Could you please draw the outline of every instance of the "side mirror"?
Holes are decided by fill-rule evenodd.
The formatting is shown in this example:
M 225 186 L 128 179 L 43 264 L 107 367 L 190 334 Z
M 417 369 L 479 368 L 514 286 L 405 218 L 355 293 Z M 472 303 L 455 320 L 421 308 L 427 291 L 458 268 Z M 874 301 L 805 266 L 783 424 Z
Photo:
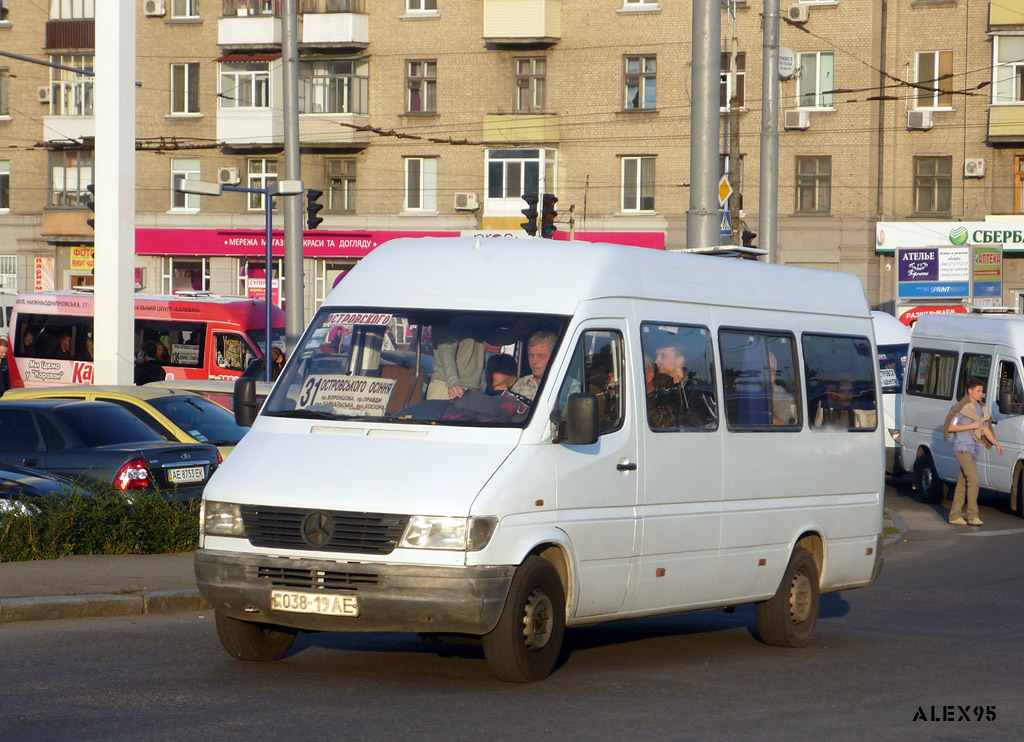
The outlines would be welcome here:
M 565 423 L 565 437 L 564 442 L 574 445 L 588 445 L 597 442 L 599 435 L 599 413 L 597 397 L 593 394 L 573 393 L 568 397 L 567 416 Z
M 259 406 L 256 397 L 255 382 L 252 378 L 240 377 L 235 381 L 233 392 L 233 404 L 236 424 L 243 427 L 250 427 L 255 419 Z

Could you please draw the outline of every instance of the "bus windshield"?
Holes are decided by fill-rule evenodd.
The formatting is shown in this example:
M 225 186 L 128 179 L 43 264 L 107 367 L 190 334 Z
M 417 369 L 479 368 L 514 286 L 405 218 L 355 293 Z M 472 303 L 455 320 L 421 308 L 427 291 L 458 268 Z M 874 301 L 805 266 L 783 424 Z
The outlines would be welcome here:
M 894 345 L 878 345 L 878 352 L 880 380 L 883 394 L 896 394 L 901 393 L 907 360 L 908 344 L 896 344 Z
M 548 366 L 567 325 L 567 318 L 539 315 L 375 308 L 331 308 L 322 308 L 306 332 L 263 409 L 263 414 L 317 419 L 366 420 L 407 423 L 522 427 L 528 422 L 534 397 L 543 389 Z

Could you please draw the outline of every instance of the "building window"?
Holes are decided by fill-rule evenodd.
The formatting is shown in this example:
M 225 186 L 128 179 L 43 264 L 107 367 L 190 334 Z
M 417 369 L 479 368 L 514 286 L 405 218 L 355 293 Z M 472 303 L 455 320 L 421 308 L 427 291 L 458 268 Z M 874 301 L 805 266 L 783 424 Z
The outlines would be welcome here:
M 83 207 L 93 198 L 87 190 L 87 186 L 93 183 L 92 167 L 93 161 L 93 154 L 91 150 L 59 150 L 49 152 L 50 194 L 49 205 L 60 207 Z
M 63 69 L 51 68 L 51 114 L 57 116 L 93 116 L 93 76 L 84 74 L 85 70 L 92 72 L 93 55 L 52 55 L 50 61 L 64 66 L 83 70 L 82 73 Z
M 49 17 L 53 20 L 84 19 L 89 19 L 94 18 L 94 0 L 50 0 L 49 7 Z
M 219 107 L 223 109 L 262 108 L 269 107 L 270 91 L 269 62 L 226 62 L 221 64 L 220 77 Z
M 651 211 L 655 210 L 654 187 L 655 157 L 622 157 L 622 211 Z
M 1015 180 L 1014 184 L 1015 188 L 1014 213 L 1019 214 L 1024 213 L 1024 156 L 1018 155 L 1015 158 Z
M 796 213 L 829 214 L 831 207 L 830 201 L 831 183 L 831 156 L 797 156 L 796 161 Z
M 304 114 L 319 113 L 368 114 L 368 79 L 369 63 L 367 58 L 362 59 L 301 61 L 299 65 L 298 82 L 299 111 Z
M 17 255 L 4 255 L 0 257 L 0 288 L 17 290 Z
M 189 210 L 198 211 L 200 207 L 200 196 L 196 194 L 188 194 L 177 191 L 175 187 L 179 179 L 200 180 L 200 160 L 196 158 L 171 158 L 170 164 L 171 168 L 172 198 L 171 209 L 176 210 Z
M 7 211 L 10 207 L 10 164 L 9 160 L 0 160 L 0 210 Z
M 799 92 L 798 105 L 802 107 L 817 108 L 832 108 L 834 104 L 834 54 L 829 52 L 800 53 Z
M 327 160 L 328 210 L 338 212 L 355 212 L 356 178 L 356 161 L 352 159 Z
M 732 86 L 731 61 L 732 54 L 724 51 L 721 55 L 720 98 L 720 112 L 725 113 L 730 110 L 733 91 Z M 737 108 L 742 108 L 745 104 L 745 52 L 738 52 L 736 56 L 736 65 L 737 69 L 736 80 Z
M 407 86 L 408 90 L 407 107 L 407 113 L 436 113 L 437 61 L 417 60 L 407 62 Z
M 916 108 L 946 108 L 952 106 L 953 66 L 951 51 L 935 51 L 917 53 L 917 69 L 916 82 L 924 88 L 920 87 L 916 89 Z
M 172 18 L 195 18 L 199 17 L 199 0 L 172 0 L 171 9 L 171 14 Z
M 192 114 L 199 113 L 199 63 L 171 64 L 171 114 Z
M 9 116 L 9 71 L 5 68 L 0 68 L 0 116 Z
M 161 293 L 170 294 L 192 291 L 208 291 L 210 287 L 210 258 L 184 258 L 164 257 L 163 262 L 163 271 Z
M 405 158 L 405 211 L 437 211 L 437 158 Z
M 437 8 L 437 0 L 406 0 L 407 12 L 413 13 L 418 12 L 436 12 Z
M 658 0 L 624 0 L 624 4 L 627 6 L 634 5 L 654 5 L 658 4 Z
M 654 109 L 656 105 L 656 56 L 643 56 L 641 57 L 625 57 L 624 61 L 625 69 L 625 106 L 626 110 L 647 109 Z
M 280 0 L 224 0 L 223 11 L 225 16 L 280 16 Z
M 515 62 L 516 112 L 525 113 L 545 110 L 545 91 L 546 59 L 542 57 L 518 59 Z
M 951 210 L 952 157 L 914 157 L 914 184 L 915 212 L 919 214 L 949 214 Z
M 996 65 L 994 69 L 993 92 L 992 103 L 1016 103 L 1024 101 L 1024 36 L 1018 36 L 994 35 Z
M 275 159 L 257 158 L 248 159 L 248 187 L 264 189 L 277 180 L 277 164 Z M 263 194 L 259 193 L 248 193 L 248 209 L 251 211 L 264 209 Z
M 487 198 L 518 198 L 527 193 L 539 193 L 540 150 L 534 149 L 513 150 L 489 150 L 487 154 L 488 163 L 487 178 Z

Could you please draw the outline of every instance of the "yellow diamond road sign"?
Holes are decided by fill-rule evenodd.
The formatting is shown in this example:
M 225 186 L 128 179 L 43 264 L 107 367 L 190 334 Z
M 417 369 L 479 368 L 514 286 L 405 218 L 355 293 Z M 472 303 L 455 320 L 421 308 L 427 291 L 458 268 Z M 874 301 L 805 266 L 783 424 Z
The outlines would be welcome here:
M 727 176 L 723 175 L 720 180 L 718 188 L 719 203 L 720 207 L 724 205 L 727 199 L 732 195 L 733 191 Z

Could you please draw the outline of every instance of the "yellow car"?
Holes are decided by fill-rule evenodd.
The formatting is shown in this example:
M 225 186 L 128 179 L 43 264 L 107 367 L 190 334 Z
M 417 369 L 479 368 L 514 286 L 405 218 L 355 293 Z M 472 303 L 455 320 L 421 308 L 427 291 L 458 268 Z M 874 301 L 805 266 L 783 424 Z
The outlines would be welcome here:
M 4 400 L 27 399 L 73 399 L 107 401 L 123 407 L 168 441 L 209 443 L 217 446 L 222 457 L 227 456 L 248 429 L 235 424 L 234 415 L 221 406 L 195 393 L 145 386 L 122 386 L 82 385 L 23 388 L 9 390 L 3 396 Z

